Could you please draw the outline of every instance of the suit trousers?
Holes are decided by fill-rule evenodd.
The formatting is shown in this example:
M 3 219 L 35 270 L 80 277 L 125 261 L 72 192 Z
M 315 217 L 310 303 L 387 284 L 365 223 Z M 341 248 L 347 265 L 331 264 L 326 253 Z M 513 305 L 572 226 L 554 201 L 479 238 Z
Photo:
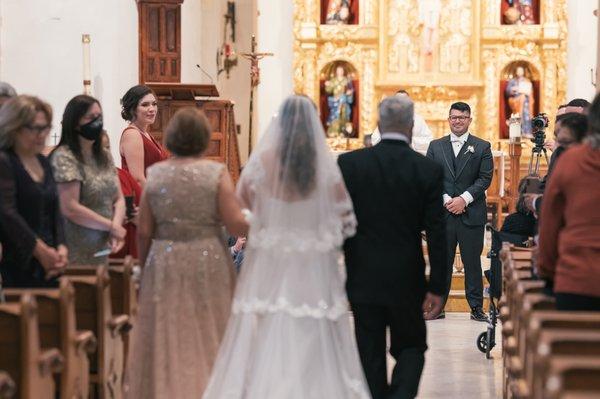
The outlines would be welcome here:
M 446 303 L 451 287 L 452 275 L 457 243 L 460 250 L 461 259 L 464 265 L 465 281 L 465 292 L 470 308 L 483 307 L 483 289 L 481 259 L 484 237 L 484 226 L 469 226 L 464 224 L 459 215 L 450 215 L 447 219 L 447 246 L 448 250 L 447 267 L 448 273 L 445 300 Z
M 409 309 L 406 307 L 351 303 L 353 313 L 357 343 L 362 365 L 373 399 L 411 399 L 416 397 L 424 362 L 424 353 L 427 348 L 426 343 L 426 329 L 420 306 Z M 387 381 L 387 368 L 386 333 L 388 326 L 390 330 L 390 353 L 396 361 L 392 374 L 391 385 Z

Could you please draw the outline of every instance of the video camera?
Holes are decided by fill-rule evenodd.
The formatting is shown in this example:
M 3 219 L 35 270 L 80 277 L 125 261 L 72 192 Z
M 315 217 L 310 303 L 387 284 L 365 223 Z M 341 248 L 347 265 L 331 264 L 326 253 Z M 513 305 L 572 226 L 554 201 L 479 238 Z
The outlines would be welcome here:
M 531 123 L 533 136 L 531 140 L 534 144 L 532 151 L 532 155 L 529 161 L 528 176 L 525 178 L 526 182 L 524 189 L 524 193 L 542 193 L 540 175 L 539 174 L 540 159 L 543 154 L 548 165 L 548 159 L 546 149 L 544 146 L 546 139 L 545 130 L 549 125 L 549 120 L 547 114 L 543 113 L 540 113 L 532 119 Z
M 536 148 L 540 149 L 539 152 L 544 148 L 545 138 L 546 140 L 545 130 L 549 125 L 549 119 L 545 113 L 540 113 L 532 119 L 531 123 L 533 132 L 533 138 L 531 139 L 534 144 L 534 153 Z

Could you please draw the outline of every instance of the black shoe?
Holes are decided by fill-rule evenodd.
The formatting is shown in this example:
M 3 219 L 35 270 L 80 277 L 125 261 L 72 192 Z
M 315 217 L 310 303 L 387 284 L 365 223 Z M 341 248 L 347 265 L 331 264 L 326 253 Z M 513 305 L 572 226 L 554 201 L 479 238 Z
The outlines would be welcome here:
M 472 320 L 484 322 L 488 322 L 488 318 L 486 314 L 484 313 L 482 308 L 478 307 L 477 308 L 473 308 L 470 315 L 470 319 Z

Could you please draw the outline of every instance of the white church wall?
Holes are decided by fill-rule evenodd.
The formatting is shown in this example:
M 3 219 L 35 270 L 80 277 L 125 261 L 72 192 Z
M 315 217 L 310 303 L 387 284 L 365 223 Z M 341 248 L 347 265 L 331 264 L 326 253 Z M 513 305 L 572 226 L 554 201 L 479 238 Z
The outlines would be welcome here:
M 285 98 L 293 93 L 293 72 L 292 68 L 293 58 L 293 0 L 258 0 L 258 17 L 257 26 L 258 52 L 273 52 L 275 56 L 266 58 L 260 63 L 261 75 L 261 82 L 257 90 L 257 122 L 254 136 L 256 140 L 268 125 L 272 117 L 276 113 L 279 106 Z
M 242 164 L 246 163 L 248 155 L 248 147 L 250 88 L 250 62 L 241 57 L 238 53 L 250 52 L 251 48 L 251 36 L 255 32 L 256 0 L 236 0 L 236 14 L 237 18 L 235 50 L 238 54 L 238 65 L 231 70 L 229 78 L 227 78 L 226 73 L 222 72 L 218 78 L 218 85 L 221 96 L 232 100 L 235 104 L 235 123 L 240 126 L 240 133 L 238 136 L 238 141 Z M 217 42 L 221 45 L 223 28 L 222 27 L 223 19 L 221 15 L 221 24 Z
M 205 26 L 208 22 L 203 16 L 203 0 L 185 0 L 182 5 L 181 14 L 181 46 L 182 50 L 181 71 L 181 81 L 185 83 L 208 83 L 203 80 L 204 76 L 195 64 L 203 64 L 204 50 L 203 41 L 205 37 L 210 37 L 210 31 L 205 31 Z
M 50 144 L 53 144 L 52 137 L 60 135 L 60 122 L 65 105 L 73 96 L 82 93 L 83 68 L 81 34 L 91 34 L 91 67 L 93 95 L 99 99 L 103 107 L 105 126 L 110 136 L 115 159 L 118 164 L 118 139 L 125 122 L 121 119 L 119 100 L 127 89 L 138 82 L 138 30 L 137 8 L 134 0 L 62 0 L 58 1 L 38 0 L 1 0 L 0 5 L 0 80 L 11 82 L 19 93 L 37 95 L 50 103 L 54 111 L 53 128 Z
M 597 0 L 568 0 L 568 30 L 567 65 L 567 101 L 576 98 L 582 98 L 592 101 L 595 94 L 596 90 L 592 83 L 592 75 L 595 75 L 597 59 L 598 35 L 598 18 L 593 15 L 593 11 L 598 8 L 599 4 Z

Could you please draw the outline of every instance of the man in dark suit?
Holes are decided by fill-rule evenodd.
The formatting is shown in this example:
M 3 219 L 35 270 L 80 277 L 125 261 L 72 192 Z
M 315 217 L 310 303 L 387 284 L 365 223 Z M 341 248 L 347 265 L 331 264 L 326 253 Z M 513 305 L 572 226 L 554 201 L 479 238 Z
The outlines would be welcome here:
M 444 210 L 442 205 L 443 171 L 441 167 L 410 148 L 414 109 L 412 101 L 406 96 L 394 96 L 384 100 L 379 107 L 379 128 L 383 140 L 375 146 L 341 155 L 338 160 L 346 185 L 352 199 L 358 223 L 356 235 L 346 241 L 344 246 L 347 271 L 347 290 L 355 321 L 355 330 L 360 357 L 373 399 L 412 398 L 416 396 L 424 361 L 424 353 L 427 348 L 424 317 L 433 319 L 441 310 L 446 278 L 446 252 Z M 387 382 L 386 357 L 386 330 L 389 326 L 391 342 L 390 353 L 396 360 L 390 386 Z M 424 229 L 427 234 L 431 269 L 429 282 L 426 279 L 421 233 Z
M 451 132 L 448 136 L 432 141 L 426 155 L 445 169 L 443 202 L 446 209 L 447 227 L 447 277 L 445 293 L 445 301 L 450 290 L 456 247 L 458 243 L 465 272 L 465 291 L 471 311 L 471 319 L 479 321 L 487 321 L 487 317 L 483 310 L 483 294 L 482 271 L 480 258 L 483 250 L 484 228 L 487 221 L 487 214 L 485 190 L 490 186 L 493 172 L 493 161 L 490 143 L 471 135 L 468 129 L 472 120 L 470 106 L 462 101 L 451 105 L 448 119 Z

